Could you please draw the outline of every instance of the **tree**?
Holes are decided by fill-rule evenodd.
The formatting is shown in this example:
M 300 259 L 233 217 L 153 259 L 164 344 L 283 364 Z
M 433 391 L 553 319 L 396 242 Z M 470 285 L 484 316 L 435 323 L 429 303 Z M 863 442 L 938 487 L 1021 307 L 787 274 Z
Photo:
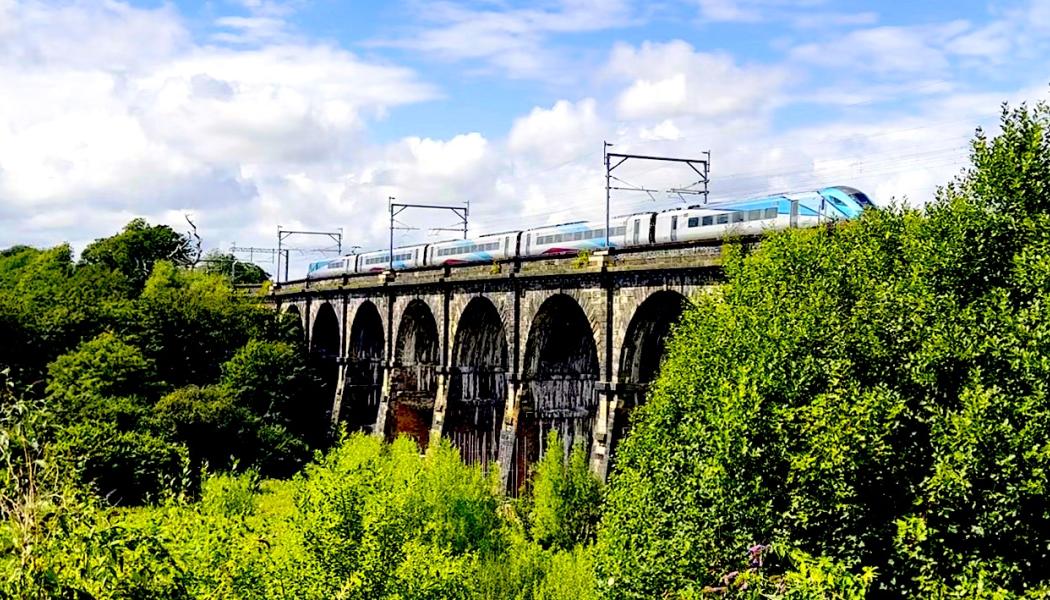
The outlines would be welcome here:
M 128 223 L 119 234 L 106 238 L 101 238 L 88 245 L 81 254 L 80 262 L 83 266 L 97 264 L 122 273 L 131 281 L 135 289 L 140 289 L 152 271 L 155 263 L 162 260 L 184 266 L 192 264 L 194 257 L 192 245 L 188 237 L 175 231 L 167 225 L 149 225 L 144 219 L 138 218 Z
M 155 405 L 154 418 L 170 438 L 187 446 L 192 466 L 198 468 L 206 462 L 212 469 L 224 469 L 230 467 L 232 459 L 239 458 L 252 451 L 253 430 L 257 428 L 249 411 L 239 405 L 226 388 L 221 386 L 187 386 L 167 394 Z
M 82 344 L 72 351 L 61 356 L 49 365 L 48 399 L 56 412 L 68 423 L 85 419 L 105 419 L 109 412 L 118 407 L 126 407 L 128 401 L 133 405 L 145 406 L 157 389 L 156 372 L 153 363 L 145 357 L 140 349 L 107 332 Z
M 301 355 L 295 347 L 286 342 L 271 342 L 253 339 L 237 351 L 222 367 L 221 383 L 227 387 L 241 405 L 261 418 L 288 425 L 294 423 L 297 428 L 309 428 L 307 421 L 321 417 L 315 412 L 304 409 L 309 400 L 308 395 L 311 389 L 311 384 Z
M 531 534 L 534 539 L 545 547 L 552 547 L 563 550 L 570 550 L 575 546 L 593 541 L 600 514 L 602 495 L 602 484 L 590 470 L 588 463 L 588 453 L 580 442 L 574 445 L 568 457 L 565 456 L 565 446 L 557 431 L 552 429 L 548 435 L 547 448 L 537 467 L 532 486 Z
M 196 384 L 205 385 L 215 382 L 221 374 L 221 365 L 252 338 L 272 339 L 277 330 L 278 316 L 271 309 L 246 300 L 234 292 L 228 278 L 181 269 L 166 261 L 159 261 L 147 282 L 135 306 L 136 316 L 124 324 L 130 337 L 143 348 L 147 356 L 156 361 L 160 378 L 174 387 Z
M 265 270 L 253 263 L 240 261 L 232 254 L 223 253 L 216 251 L 211 251 L 201 261 L 204 265 L 204 271 L 211 274 L 220 275 L 231 278 L 233 284 L 260 284 L 268 280 L 270 276 Z
M 973 143 L 973 168 L 921 211 L 892 207 L 833 228 L 789 231 L 770 236 L 749 256 L 733 251 L 726 264 L 727 282 L 718 293 L 699 296 L 671 341 L 667 360 L 619 453 L 600 530 L 599 580 L 612 582 L 606 593 L 611 598 L 657 597 L 704 587 L 741 568 L 741 554 L 752 545 L 771 543 L 786 555 L 810 556 L 855 573 L 863 564 L 881 573 L 874 583 L 885 595 L 935 597 L 1034 592 L 1050 585 L 1050 451 L 1045 441 L 1050 434 L 1050 239 L 1050 107 L 1003 109 L 1002 134 L 990 140 L 980 133 Z

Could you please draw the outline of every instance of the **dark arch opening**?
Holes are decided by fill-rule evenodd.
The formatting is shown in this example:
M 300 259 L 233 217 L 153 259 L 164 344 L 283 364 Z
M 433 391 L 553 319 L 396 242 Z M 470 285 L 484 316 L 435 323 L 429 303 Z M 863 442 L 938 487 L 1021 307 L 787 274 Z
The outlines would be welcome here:
M 524 392 L 520 409 L 508 487 L 514 493 L 528 482 L 532 466 L 543 452 L 548 431 L 558 430 L 567 451 L 576 443 L 581 443 L 588 451 L 596 409 L 595 383 L 599 376 L 598 355 L 591 326 L 584 312 L 575 300 L 566 295 L 554 295 L 543 303 L 531 325 L 526 346 L 523 369 Z
M 409 303 L 402 316 L 397 335 L 391 378 L 391 400 L 386 434 L 389 439 L 402 434 L 415 438 L 421 450 L 426 448 L 432 423 L 437 384 L 437 369 L 440 363 L 440 349 L 437 325 L 429 306 L 418 298 Z
M 292 304 L 288 306 L 282 315 L 281 323 L 288 335 L 298 343 L 305 343 L 306 338 L 303 323 L 301 311 L 297 305 Z
M 497 458 L 500 435 L 504 414 L 508 365 L 508 345 L 502 318 L 492 302 L 482 297 L 476 297 L 469 302 L 460 319 L 453 346 L 445 424 L 446 437 L 459 449 L 464 461 L 470 464 L 491 462 Z
M 385 340 L 381 316 L 376 306 L 371 301 L 365 301 L 357 310 L 351 326 L 348 339 L 344 395 L 344 405 L 341 410 L 340 419 L 345 421 L 349 431 L 374 431 L 381 394 L 382 382 L 381 378 Z
M 340 353 L 340 338 L 339 323 L 335 311 L 331 304 L 324 302 L 318 309 L 311 328 L 310 345 L 310 364 L 314 374 L 319 383 L 318 396 L 318 402 L 327 407 L 331 407 L 338 381 L 338 360 Z
M 622 348 L 619 369 L 619 395 L 621 408 L 614 415 L 610 454 L 610 468 L 615 458 L 615 445 L 627 435 L 629 428 L 629 411 L 644 400 L 649 384 L 657 377 L 673 328 L 681 318 L 689 303 L 687 298 L 675 291 L 663 290 L 652 294 L 637 308 L 628 327 Z

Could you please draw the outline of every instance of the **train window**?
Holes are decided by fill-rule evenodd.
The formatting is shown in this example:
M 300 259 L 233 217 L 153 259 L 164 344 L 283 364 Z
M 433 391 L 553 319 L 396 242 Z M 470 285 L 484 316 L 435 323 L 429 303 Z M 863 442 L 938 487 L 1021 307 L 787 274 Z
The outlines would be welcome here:
M 762 210 L 760 209 L 748 210 L 747 220 L 751 221 L 754 220 L 760 220 L 762 217 Z
M 702 217 L 702 226 L 709 226 L 713 224 L 714 222 L 714 217 L 712 216 L 706 216 Z
M 735 223 L 743 222 L 745 219 L 745 214 L 742 212 L 733 212 L 732 215 L 732 222 Z
M 699 217 L 690 217 L 688 220 L 688 227 L 693 228 L 693 227 L 697 227 L 699 224 Z
M 764 215 L 766 219 L 772 219 L 777 217 L 778 209 L 775 207 L 769 207 L 764 210 L 765 215 Z
M 717 224 L 727 224 L 729 221 L 729 213 L 723 213 L 716 216 L 716 220 Z

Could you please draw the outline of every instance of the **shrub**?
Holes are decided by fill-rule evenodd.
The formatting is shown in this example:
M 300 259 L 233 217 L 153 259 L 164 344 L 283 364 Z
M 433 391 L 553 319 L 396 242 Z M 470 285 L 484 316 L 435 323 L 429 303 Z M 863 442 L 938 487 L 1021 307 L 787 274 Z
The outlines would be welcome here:
M 588 454 L 582 443 L 575 444 L 567 458 L 564 451 L 564 444 L 556 431 L 552 430 L 548 437 L 546 450 L 537 466 L 532 486 L 532 501 L 530 520 L 532 537 L 543 546 L 566 550 L 577 545 L 593 541 L 600 515 L 602 496 L 602 483 L 590 470 L 587 459 Z
M 861 219 L 832 228 L 787 231 L 768 237 L 749 255 L 730 251 L 725 267 L 729 282 L 717 292 L 699 297 L 670 344 L 668 358 L 619 453 L 599 538 L 599 580 L 614 580 L 610 598 L 649 597 L 708 586 L 737 563 L 736 549 L 767 543 L 804 551 L 820 568 L 806 573 L 860 572 L 862 564 L 887 574 L 874 581 L 877 591 L 891 595 L 937 595 L 980 588 L 1019 594 L 1046 586 L 1050 552 L 1043 541 L 1050 535 L 1050 409 L 1045 386 L 1050 370 L 1050 186 L 1050 106 L 1003 112 L 1003 134 L 991 141 L 980 134 L 973 146 L 974 169 L 921 212 L 897 207 L 865 213 Z M 812 595 L 835 592 L 830 583 L 809 582 Z
M 327 430 L 322 404 L 314 394 L 314 383 L 309 376 L 300 350 L 290 343 L 253 340 L 236 351 L 230 359 L 222 365 L 221 383 L 231 392 L 239 404 L 268 423 L 278 424 L 300 436 L 307 436 L 317 443 Z
M 60 461 L 70 469 L 76 479 L 90 486 L 103 498 L 113 504 L 139 504 L 177 490 L 182 484 L 188 459 L 185 447 L 172 443 L 148 433 L 135 431 L 120 431 L 111 423 L 91 422 L 67 426 L 58 432 L 54 450 Z
M 251 414 L 238 404 L 230 392 L 223 386 L 187 386 L 167 394 L 154 407 L 155 420 L 169 438 L 186 445 L 193 467 L 199 468 L 206 463 L 213 468 L 220 469 L 228 468 L 236 458 L 255 451 L 252 433 L 256 426 Z
M 83 343 L 74 350 L 59 357 L 49 365 L 48 397 L 58 414 L 66 420 L 73 421 L 85 418 L 106 418 L 99 411 L 108 412 L 110 398 L 137 398 L 139 403 L 155 389 L 154 379 L 156 374 L 152 364 L 138 348 L 107 332 Z M 125 401 L 120 407 L 114 407 L 120 412 L 126 412 L 129 407 Z

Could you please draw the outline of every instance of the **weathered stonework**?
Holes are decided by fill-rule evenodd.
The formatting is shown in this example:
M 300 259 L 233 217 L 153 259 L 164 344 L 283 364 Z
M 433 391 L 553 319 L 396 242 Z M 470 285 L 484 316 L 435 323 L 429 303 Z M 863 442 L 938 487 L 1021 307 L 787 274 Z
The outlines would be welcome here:
M 329 369 L 333 399 L 330 415 L 333 424 L 388 436 L 408 434 L 424 445 L 429 440 L 447 436 L 469 462 L 498 462 L 503 481 L 513 490 L 527 481 L 531 465 L 544 447 L 546 431 L 557 428 L 567 443 L 574 438 L 589 448 L 593 469 L 605 477 L 614 457 L 616 441 L 625 434 L 628 411 L 643 400 L 647 384 L 655 376 L 668 332 L 691 297 L 711 289 L 722 279 L 719 247 L 685 247 L 659 251 L 613 252 L 582 264 L 575 257 L 522 261 L 450 269 L 440 268 L 282 285 L 271 298 L 280 310 L 299 316 L 313 357 L 339 366 Z

